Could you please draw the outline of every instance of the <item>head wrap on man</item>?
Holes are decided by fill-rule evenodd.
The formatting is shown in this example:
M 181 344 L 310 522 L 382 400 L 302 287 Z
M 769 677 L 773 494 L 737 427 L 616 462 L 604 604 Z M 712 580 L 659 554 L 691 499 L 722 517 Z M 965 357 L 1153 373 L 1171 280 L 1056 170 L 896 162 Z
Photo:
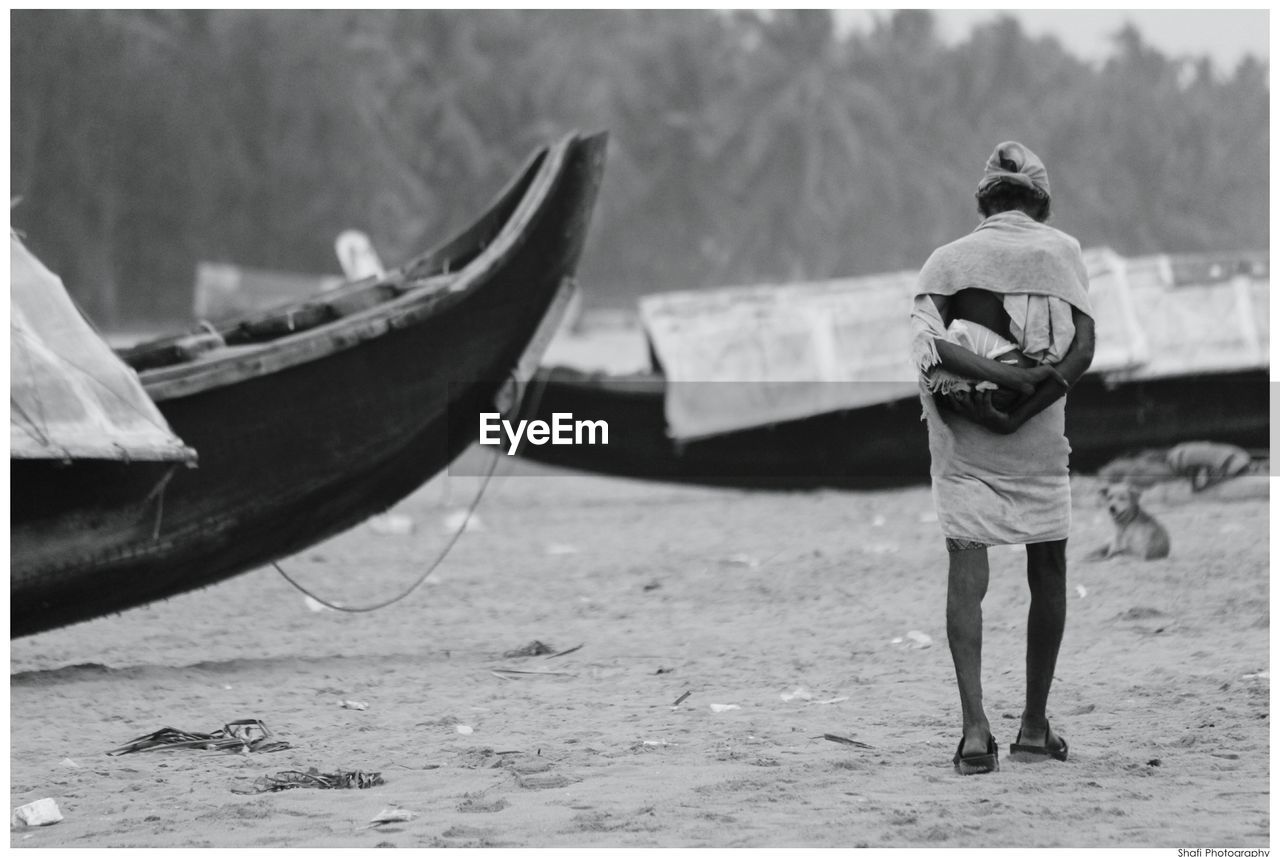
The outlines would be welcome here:
M 1046 168 L 1038 156 L 1024 145 L 1015 141 L 1006 141 L 998 145 L 987 160 L 982 178 L 979 183 L 977 194 L 981 195 L 991 187 L 999 183 L 1008 183 L 1036 191 L 1046 197 L 1050 197 L 1050 186 Z

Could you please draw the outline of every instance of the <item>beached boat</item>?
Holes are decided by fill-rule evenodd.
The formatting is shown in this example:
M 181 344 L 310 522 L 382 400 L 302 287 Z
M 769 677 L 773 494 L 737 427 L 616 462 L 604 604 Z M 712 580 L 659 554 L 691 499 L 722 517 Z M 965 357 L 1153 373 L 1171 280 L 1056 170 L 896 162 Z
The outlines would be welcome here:
M 528 418 L 550 421 L 555 413 L 572 413 L 575 419 L 606 420 L 611 428 L 608 445 L 519 445 L 518 454 L 542 463 L 603 474 L 651 480 L 742 488 L 785 490 L 820 488 L 865 489 L 923 483 L 929 477 L 929 450 L 918 398 L 909 397 L 681 442 L 670 437 L 665 413 L 666 381 L 661 374 L 614 376 L 557 367 L 538 371 L 530 399 L 538 404 Z M 1265 369 L 1108 383 L 1102 375 L 1086 375 L 1073 390 L 1067 408 L 1067 433 L 1072 446 L 1071 463 L 1075 471 L 1091 472 L 1119 455 L 1196 440 L 1211 440 L 1257 450 L 1269 448 L 1269 376 Z
M 907 351 L 906 311 L 915 274 L 904 272 L 876 277 L 792 286 L 745 287 L 651 296 L 641 306 L 658 371 L 619 377 L 555 366 L 536 376 L 536 418 L 550 421 L 554 413 L 572 413 L 575 419 L 604 420 L 612 427 L 608 445 L 520 445 L 517 452 L 535 461 L 592 472 L 654 480 L 782 490 L 819 487 L 862 488 L 919 483 L 929 479 L 929 451 L 912 369 L 897 362 Z M 1100 338 L 1093 369 L 1074 387 L 1065 410 L 1073 470 L 1088 473 L 1120 455 L 1197 440 L 1211 440 L 1266 451 L 1270 441 L 1268 322 L 1269 267 L 1265 254 L 1124 259 L 1106 250 L 1088 254 Z
M 263 565 L 344 530 L 397 502 L 443 468 L 476 439 L 477 415 L 510 389 L 510 380 L 530 373 L 574 291 L 573 280 L 603 171 L 605 137 L 572 135 L 537 153 L 472 227 L 383 277 L 353 283 L 294 304 L 121 351 L 176 434 L 199 454 L 199 467 L 173 466 L 159 479 L 122 478 L 92 463 L 77 462 L 53 474 L 12 461 L 11 580 L 11 636 L 27 635 L 181 593 Z

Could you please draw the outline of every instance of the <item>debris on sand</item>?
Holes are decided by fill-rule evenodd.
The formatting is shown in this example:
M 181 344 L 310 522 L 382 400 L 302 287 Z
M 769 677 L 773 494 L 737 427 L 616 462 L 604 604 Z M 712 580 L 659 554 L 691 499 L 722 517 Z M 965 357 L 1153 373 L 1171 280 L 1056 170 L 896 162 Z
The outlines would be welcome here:
M 19 807 L 12 812 L 11 819 L 11 830 L 20 830 L 25 828 L 51 825 L 62 821 L 63 817 L 54 799 L 50 798 L 44 798 Z
M 512 680 L 530 676 L 545 676 L 574 677 L 574 674 L 560 671 L 542 670 L 526 670 L 503 668 L 496 668 L 489 671 L 497 677 L 505 679 Z
M 926 633 L 916 630 L 912 630 L 907 633 L 906 637 L 910 642 L 912 648 L 919 649 L 927 648 L 933 645 L 933 639 Z
M 811 700 L 813 695 L 808 689 L 802 686 L 797 686 L 792 691 L 780 693 L 780 698 L 785 702 L 789 702 L 797 699 L 805 701 Z
M 1177 476 L 1189 479 L 1193 492 L 1198 492 L 1241 475 L 1250 470 L 1252 459 L 1246 450 L 1232 445 L 1202 441 L 1182 443 L 1171 448 L 1166 455 L 1166 461 Z
M 338 704 L 341 708 L 362 711 L 367 710 L 369 706 L 368 703 L 356 700 L 343 700 Z
M 692 690 L 687 690 L 677 698 L 672 705 L 673 709 L 678 706 L 684 701 L 691 696 Z
M 160 749 L 186 748 L 225 751 L 242 753 L 279 751 L 291 747 L 287 742 L 274 740 L 271 732 L 260 719 L 242 719 L 225 724 L 223 728 L 211 733 L 188 732 L 168 727 L 134 739 L 106 753 L 109 755 L 122 755 L 128 753 Z
M 558 657 L 570 654 L 583 648 L 586 643 L 580 643 L 580 644 L 564 650 L 555 653 L 548 656 L 550 658 Z
M 553 647 L 536 639 L 522 647 L 504 652 L 503 658 L 516 658 L 538 656 L 550 654 L 555 651 Z
M 385 824 L 410 821 L 414 818 L 416 814 L 408 810 L 391 805 L 384 808 L 369 821 L 370 826 L 375 826 Z
M 304 595 L 304 605 L 312 612 L 321 612 L 332 611 L 333 608 L 331 608 L 309 595 Z
M 1151 607 L 1140 606 L 1138 607 L 1133 607 L 1124 613 L 1120 614 L 1120 618 L 1132 620 L 1137 620 L 1164 617 L 1166 614 L 1159 610 Z
M 351 771 L 341 770 L 331 773 L 322 773 L 314 766 L 304 772 L 288 770 L 258 777 L 248 789 L 233 787 L 232 791 L 246 794 L 280 791 L 298 788 L 335 789 L 365 789 L 385 784 L 380 772 Z
M 863 749 L 875 749 L 871 745 L 842 736 L 830 733 L 826 733 L 820 737 L 826 740 L 845 745 L 857 747 Z
M 414 530 L 414 520 L 407 515 L 396 513 L 385 513 L 368 518 L 368 525 L 371 530 L 380 535 L 397 536 L 410 535 Z
M 734 704 L 722 704 L 712 703 L 708 706 L 713 713 L 720 713 L 732 710 L 737 710 L 741 708 L 741 706 Z

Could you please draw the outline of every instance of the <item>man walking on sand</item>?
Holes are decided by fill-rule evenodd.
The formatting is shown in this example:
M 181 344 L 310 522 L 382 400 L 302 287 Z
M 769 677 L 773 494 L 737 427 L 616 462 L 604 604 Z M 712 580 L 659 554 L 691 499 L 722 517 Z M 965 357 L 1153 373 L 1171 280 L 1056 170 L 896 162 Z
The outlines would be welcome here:
M 1094 327 L 1080 245 L 1076 239 L 1046 224 L 1050 207 L 1049 181 L 1044 165 L 1028 148 L 1012 141 L 998 145 L 987 161 L 976 197 L 983 220 L 972 233 L 935 250 L 921 270 L 912 309 L 913 358 L 920 371 L 921 398 L 929 433 L 933 498 L 949 557 L 947 629 L 961 703 L 962 735 L 952 762 L 961 775 L 998 771 L 998 748 L 983 706 L 981 679 L 982 603 L 989 582 L 988 546 L 1025 543 L 1030 600 L 1026 657 L 1026 696 L 1020 731 L 1009 753 L 1067 760 L 1067 741 L 1051 729 L 1046 711 L 1066 614 L 1066 543 L 1071 517 L 1067 440 L 1064 431 L 1065 396 L 1093 361 Z

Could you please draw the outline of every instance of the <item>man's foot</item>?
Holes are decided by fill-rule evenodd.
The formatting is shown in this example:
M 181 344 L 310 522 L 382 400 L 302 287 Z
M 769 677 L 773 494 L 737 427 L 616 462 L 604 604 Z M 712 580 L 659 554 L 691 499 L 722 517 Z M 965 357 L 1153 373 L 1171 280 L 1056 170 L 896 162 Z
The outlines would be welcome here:
M 1067 761 L 1068 747 L 1066 740 L 1055 734 L 1045 719 L 1029 722 L 1025 717 L 1016 741 L 1010 745 L 1010 756 L 1021 754 L 1043 757 L 1049 757 L 1062 761 Z
M 984 722 L 965 728 L 962 734 L 962 739 L 959 751 L 960 755 L 966 757 L 981 755 L 988 752 L 988 747 L 992 737 L 989 725 Z
M 966 753 L 967 739 L 962 737 L 953 760 L 953 764 L 957 772 L 962 775 L 985 774 L 999 770 L 998 755 L 998 746 L 993 736 L 988 733 L 984 744 L 978 753 Z

